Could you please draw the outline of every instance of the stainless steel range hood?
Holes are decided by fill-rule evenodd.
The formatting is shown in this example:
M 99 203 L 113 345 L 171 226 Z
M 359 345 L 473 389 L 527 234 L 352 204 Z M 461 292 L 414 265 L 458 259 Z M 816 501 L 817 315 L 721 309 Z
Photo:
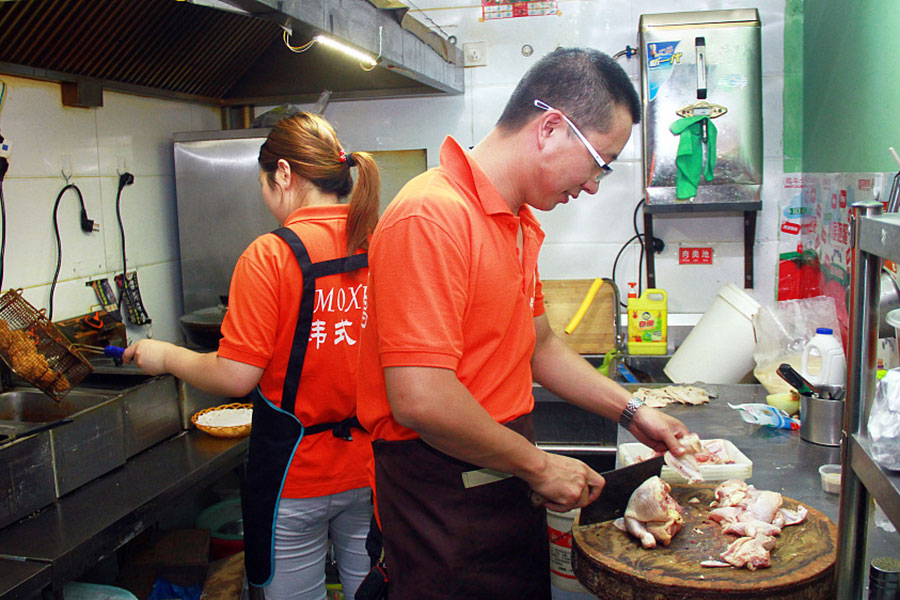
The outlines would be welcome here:
M 64 104 L 72 106 L 102 106 L 102 89 L 193 100 L 223 106 L 315 101 L 323 90 L 331 90 L 331 100 L 463 93 L 462 51 L 411 18 L 396 2 L 376 0 L 17 0 L 0 2 L 0 73 L 62 82 Z M 284 27 L 292 31 L 291 44 L 298 46 L 323 33 L 380 58 L 376 68 L 366 72 L 355 62 L 317 44 L 305 53 L 292 53 L 283 42 Z

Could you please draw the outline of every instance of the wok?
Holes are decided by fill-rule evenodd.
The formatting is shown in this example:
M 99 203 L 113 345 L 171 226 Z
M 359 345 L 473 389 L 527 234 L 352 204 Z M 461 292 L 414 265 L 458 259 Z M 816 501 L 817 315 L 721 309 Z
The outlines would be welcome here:
M 207 349 L 214 350 L 218 348 L 218 343 L 222 336 L 221 331 L 221 325 L 228 307 L 221 305 L 199 309 L 183 315 L 180 319 L 181 328 L 188 342 L 193 345 Z

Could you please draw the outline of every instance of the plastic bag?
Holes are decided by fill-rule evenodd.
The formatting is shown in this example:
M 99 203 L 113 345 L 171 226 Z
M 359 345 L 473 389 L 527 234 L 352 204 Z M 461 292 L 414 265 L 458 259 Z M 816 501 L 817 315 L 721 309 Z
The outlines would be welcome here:
M 804 346 L 813 336 L 817 327 L 828 327 L 833 329 L 836 337 L 840 338 L 837 313 L 833 297 L 819 296 L 818 297 L 777 302 L 774 306 L 763 306 L 752 318 L 756 340 L 753 356 L 756 364 L 753 374 L 770 394 L 788 392 L 793 388 L 777 375 L 777 368 L 782 363 L 789 363 L 796 371 L 801 372 L 801 357 Z
M 788 413 L 781 409 L 766 404 L 758 403 L 750 403 L 735 405 L 728 403 L 728 406 L 733 409 L 738 410 L 743 421 L 752 424 L 756 424 L 763 425 L 775 428 L 794 430 L 800 429 L 800 420 L 791 417 Z
M 171 600 L 175 599 L 182 600 L 199 600 L 201 595 L 203 586 L 199 584 L 188 586 L 181 586 L 168 581 L 160 577 L 157 577 L 148 600 Z
M 900 368 L 888 371 L 884 378 L 879 382 L 871 410 L 867 426 L 869 435 L 872 445 L 872 456 L 874 460 L 887 469 L 900 470 Z

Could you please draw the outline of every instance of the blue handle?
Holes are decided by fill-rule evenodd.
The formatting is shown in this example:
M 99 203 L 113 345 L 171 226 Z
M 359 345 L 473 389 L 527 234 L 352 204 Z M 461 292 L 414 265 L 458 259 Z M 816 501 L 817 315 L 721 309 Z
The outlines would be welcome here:
M 111 345 L 107 345 L 103 350 L 104 356 L 112 358 L 122 358 L 125 348 Z
M 627 383 L 639 383 L 638 379 L 637 379 L 625 365 L 620 363 L 617 369 L 620 375 L 624 378 Z

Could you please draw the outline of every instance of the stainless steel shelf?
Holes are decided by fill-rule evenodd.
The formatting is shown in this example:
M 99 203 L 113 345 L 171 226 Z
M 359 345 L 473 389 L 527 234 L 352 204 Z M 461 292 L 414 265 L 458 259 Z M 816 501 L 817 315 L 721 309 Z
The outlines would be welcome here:
M 869 497 L 875 499 L 895 526 L 900 526 L 900 475 L 885 470 L 872 459 L 871 444 L 866 433 L 866 419 L 875 393 L 874 352 L 877 338 L 879 301 L 878 283 L 883 259 L 900 262 L 900 214 L 882 214 L 882 204 L 874 201 L 854 203 L 852 220 L 854 253 L 851 270 L 848 382 L 844 426 L 846 433 L 842 455 L 843 476 L 841 488 L 836 576 L 836 595 L 839 600 L 861 600 L 865 587 L 866 572 L 865 557 L 869 519 Z
M 858 246 L 860 250 L 900 263 L 900 214 L 891 213 L 878 216 L 860 218 Z
M 871 441 L 865 436 L 856 434 L 851 437 L 850 454 L 850 465 L 864 486 L 896 527 L 900 530 L 900 473 L 886 470 L 872 459 L 872 448 Z

